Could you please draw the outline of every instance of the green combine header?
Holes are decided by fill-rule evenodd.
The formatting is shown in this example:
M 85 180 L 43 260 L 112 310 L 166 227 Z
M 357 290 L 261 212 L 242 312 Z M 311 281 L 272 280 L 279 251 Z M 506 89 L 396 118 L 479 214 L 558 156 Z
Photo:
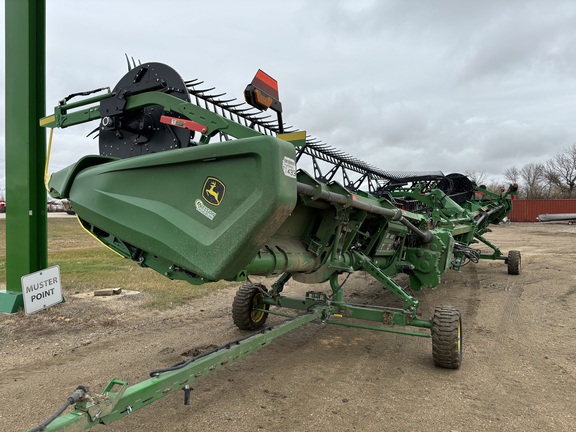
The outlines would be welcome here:
M 107 424 L 171 392 L 188 388 L 191 382 L 232 361 L 253 352 L 285 332 L 311 321 L 432 338 L 433 362 L 440 367 L 458 369 L 462 361 L 462 323 L 457 307 L 437 307 L 433 317 L 422 319 L 418 313 L 418 300 L 393 277 L 407 273 L 411 290 L 437 287 L 445 270 L 458 270 L 467 263 L 485 259 L 505 261 L 510 274 L 520 274 L 521 259 L 519 251 L 502 252 L 483 237 L 491 224 L 499 224 L 511 211 L 516 184 L 496 194 L 458 174 L 445 175 L 440 172 L 386 172 L 284 125 L 276 81 L 260 70 L 244 92 L 248 105 L 202 88 L 202 81 L 184 81 L 173 69 L 161 63 L 129 64 L 129 72 L 113 87 L 71 95 L 59 103 L 52 114 L 39 122 L 47 128 L 62 128 L 96 120 L 100 154 L 86 157 L 50 177 L 49 186 L 51 197 L 69 200 L 81 224 L 111 250 L 169 278 L 200 284 L 224 279 L 242 283 L 232 303 L 232 319 L 239 329 L 256 332 L 197 359 L 151 373 L 151 379 L 130 388 L 114 379 L 104 393 L 109 398 L 105 408 L 79 399 L 74 412 L 50 422 L 49 429 Z M 400 305 L 386 307 L 352 304 L 344 301 L 345 276 L 356 271 L 367 272 L 400 300 Z M 329 282 L 326 292 L 310 291 L 302 298 L 289 296 L 284 289 L 290 278 L 303 283 Z M 266 318 L 280 308 L 294 310 L 285 323 L 273 328 L 265 327 Z M 250 281 L 251 275 L 276 277 L 268 286 Z M 474 247 L 478 244 L 488 247 L 488 254 Z M 86 98 L 72 102 L 78 95 Z

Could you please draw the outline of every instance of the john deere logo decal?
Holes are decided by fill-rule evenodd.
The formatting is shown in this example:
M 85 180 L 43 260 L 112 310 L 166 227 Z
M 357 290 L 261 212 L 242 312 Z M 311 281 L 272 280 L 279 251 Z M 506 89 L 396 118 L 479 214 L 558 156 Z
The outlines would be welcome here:
M 212 177 L 208 177 L 205 182 L 202 191 L 202 197 L 210 204 L 215 206 L 219 206 L 223 199 L 225 194 L 226 189 L 224 183 L 216 178 Z

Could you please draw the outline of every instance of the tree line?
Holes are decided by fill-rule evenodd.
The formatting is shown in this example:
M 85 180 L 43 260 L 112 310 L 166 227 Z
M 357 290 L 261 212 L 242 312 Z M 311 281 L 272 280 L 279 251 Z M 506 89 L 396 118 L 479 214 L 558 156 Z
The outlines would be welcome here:
M 507 182 L 519 184 L 519 190 L 516 196 L 520 199 L 567 199 L 576 198 L 576 143 L 565 149 L 560 153 L 543 163 L 532 162 L 520 167 L 513 166 L 504 170 L 504 176 Z M 486 184 L 486 175 L 482 172 L 466 172 L 466 175 L 478 184 L 485 184 L 491 190 L 499 192 L 503 185 L 493 182 Z

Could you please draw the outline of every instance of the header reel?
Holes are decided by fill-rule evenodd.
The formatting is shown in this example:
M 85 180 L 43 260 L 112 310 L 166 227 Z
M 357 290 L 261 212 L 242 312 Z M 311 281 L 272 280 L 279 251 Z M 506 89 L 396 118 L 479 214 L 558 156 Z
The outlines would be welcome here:
M 282 105 L 279 100 L 277 82 L 260 69 L 244 92 L 247 105 L 234 99 L 222 99 L 225 94 L 211 94 L 212 88 L 199 88 L 204 82 L 197 80 L 184 81 L 174 69 L 164 64 L 152 62 L 133 66 L 108 94 L 85 100 L 84 102 L 101 101 L 98 111 L 100 126 L 93 131 L 98 133 L 100 155 L 121 158 L 127 158 L 204 144 L 217 138 L 223 142 L 237 137 L 222 129 L 208 134 L 205 124 L 206 118 L 187 119 L 188 114 L 167 110 L 162 105 L 148 104 L 135 108 L 128 104 L 129 98 L 151 92 L 160 92 L 189 103 L 193 101 L 203 108 L 264 135 L 291 134 L 299 131 L 285 126 L 282 119 Z M 363 189 L 378 197 L 385 196 L 390 199 L 388 191 L 399 186 L 425 181 L 438 181 L 446 178 L 441 171 L 421 172 L 406 172 L 384 171 L 330 146 L 315 138 L 304 133 L 305 138 L 302 143 L 295 143 L 297 162 L 308 160 L 312 165 L 315 178 L 324 183 L 332 182 L 339 174 L 345 187 L 353 192 Z M 84 92 L 73 94 L 64 99 L 56 109 L 63 121 L 55 122 L 63 128 L 75 123 L 68 109 L 82 106 L 83 102 L 67 103 L 73 97 L 90 93 Z M 278 114 L 275 120 L 261 113 L 269 108 Z M 83 118 L 80 123 L 95 118 L 91 114 L 87 119 Z M 42 125 L 46 126 L 50 124 L 48 116 Z M 197 131 L 201 136 L 197 138 Z

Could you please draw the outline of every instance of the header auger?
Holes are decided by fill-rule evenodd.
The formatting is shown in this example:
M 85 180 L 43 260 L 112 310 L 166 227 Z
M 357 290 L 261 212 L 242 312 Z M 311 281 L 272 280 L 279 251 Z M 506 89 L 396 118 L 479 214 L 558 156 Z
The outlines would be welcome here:
M 99 135 L 100 155 L 88 156 L 52 176 L 48 187 L 53 198 L 68 198 L 82 225 L 110 249 L 168 277 L 198 284 L 224 279 L 243 282 L 232 303 L 232 319 L 240 329 L 258 332 L 234 345 L 250 345 L 234 355 L 229 344 L 201 359 L 208 365 L 219 365 L 225 352 L 229 362 L 258 349 L 282 333 L 313 321 L 431 338 L 434 364 L 456 370 L 462 362 L 460 311 L 454 307 L 439 307 L 430 319 L 419 318 L 418 301 L 392 277 L 407 273 L 412 290 L 437 287 L 444 272 L 481 259 L 504 260 L 511 275 L 520 273 L 520 252 L 511 250 L 507 256 L 483 237 L 491 224 L 497 224 L 510 213 L 516 184 L 496 195 L 459 174 L 392 172 L 381 170 L 283 124 L 277 82 L 260 70 L 244 93 L 250 106 L 202 88 L 202 81 L 184 81 L 172 68 L 156 62 L 133 66 L 114 88 L 80 101 L 63 100 L 52 115 L 41 120 L 42 125 L 51 128 L 71 126 L 93 120 L 101 122 L 95 130 Z M 345 303 L 340 275 L 357 271 L 367 272 L 400 300 L 400 306 L 380 307 Z M 159 393 L 158 388 L 183 389 L 192 381 L 211 372 L 214 368 L 199 369 L 197 362 L 156 372 L 138 391 Z M 305 283 L 329 282 L 329 292 L 309 291 L 304 298 L 292 298 L 283 292 L 290 278 Z M 292 318 L 274 329 L 264 328 L 267 316 L 280 307 L 296 311 Z M 111 421 L 137 409 L 118 394 L 106 417 Z M 250 276 L 277 276 L 270 286 L 250 281 Z M 489 247 L 490 254 L 471 247 L 477 242 Z M 90 416 L 87 408 L 78 405 L 76 410 Z M 349 319 L 371 322 L 360 327 Z M 164 382 L 177 373 L 177 384 Z M 261 114 L 270 107 L 277 116 Z M 86 428 L 102 419 L 90 418 Z

